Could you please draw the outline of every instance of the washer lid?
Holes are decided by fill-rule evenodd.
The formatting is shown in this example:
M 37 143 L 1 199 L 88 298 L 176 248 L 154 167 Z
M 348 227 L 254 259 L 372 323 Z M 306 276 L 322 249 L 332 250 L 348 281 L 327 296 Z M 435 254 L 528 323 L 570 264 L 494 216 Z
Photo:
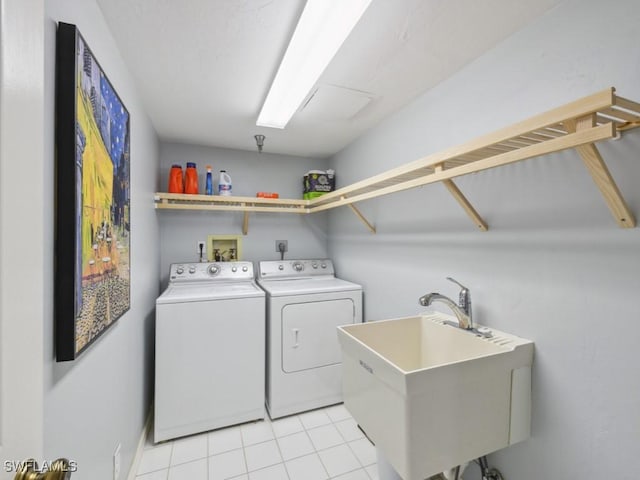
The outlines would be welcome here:
M 225 283 L 219 282 L 214 284 L 210 283 L 169 285 L 156 301 L 156 304 L 163 304 L 202 301 L 233 299 L 264 296 L 266 294 L 253 282 L 233 282 Z
M 306 294 L 323 293 L 327 293 L 345 291 L 362 290 L 361 286 L 357 284 L 330 276 L 324 277 L 311 277 L 302 279 L 262 280 L 258 280 L 261 287 L 271 296 L 301 295 Z

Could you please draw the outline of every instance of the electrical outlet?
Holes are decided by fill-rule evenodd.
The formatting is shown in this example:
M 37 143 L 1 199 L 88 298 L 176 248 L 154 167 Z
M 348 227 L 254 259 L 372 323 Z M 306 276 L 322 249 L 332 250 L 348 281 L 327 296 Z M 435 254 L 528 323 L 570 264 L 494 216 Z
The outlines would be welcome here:
M 287 240 L 276 240 L 275 245 L 275 251 L 277 252 L 281 252 L 280 244 L 283 244 L 284 246 L 284 252 L 287 252 L 288 250 L 288 244 Z
M 119 443 L 116 448 L 113 454 L 113 479 L 115 480 L 119 480 L 120 476 L 121 464 L 121 444 Z
M 202 253 L 202 258 L 205 259 L 207 258 L 206 251 L 206 242 L 204 241 L 198 241 L 197 244 L 197 248 L 196 252 L 198 256 Z

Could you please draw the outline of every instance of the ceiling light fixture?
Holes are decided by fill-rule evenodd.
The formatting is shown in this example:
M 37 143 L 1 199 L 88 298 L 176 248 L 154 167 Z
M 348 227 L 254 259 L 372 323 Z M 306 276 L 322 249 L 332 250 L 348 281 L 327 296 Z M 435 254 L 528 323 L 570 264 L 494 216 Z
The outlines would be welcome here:
M 260 153 L 262 152 L 265 138 L 266 138 L 265 135 L 259 134 L 254 135 L 254 139 L 255 138 L 259 154 Z
M 372 0 L 307 0 L 306 4 L 255 125 L 274 128 L 284 128 L 370 4 Z

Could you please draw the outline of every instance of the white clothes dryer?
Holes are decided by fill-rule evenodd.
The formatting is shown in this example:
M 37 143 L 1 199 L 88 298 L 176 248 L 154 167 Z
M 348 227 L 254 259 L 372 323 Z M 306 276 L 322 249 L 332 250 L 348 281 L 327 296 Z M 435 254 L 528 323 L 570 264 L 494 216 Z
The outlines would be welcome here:
M 240 423 L 264 418 L 265 346 L 265 293 L 255 283 L 252 262 L 231 262 L 227 263 L 189 263 L 171 265 L 169 285 L 156 301 L 154 442 L 170 439 Z
M 270 417 L 275 418 L 342 402 L 342 375 L 341 352 L 337 336 L 337 326 L 362 322 L 362 286 L 336 278 L 332 262 L 326 258 L 316 260 L 266 261 L 259 262 L 258 284 L 266 291 L 267 346 L 266 404 Z

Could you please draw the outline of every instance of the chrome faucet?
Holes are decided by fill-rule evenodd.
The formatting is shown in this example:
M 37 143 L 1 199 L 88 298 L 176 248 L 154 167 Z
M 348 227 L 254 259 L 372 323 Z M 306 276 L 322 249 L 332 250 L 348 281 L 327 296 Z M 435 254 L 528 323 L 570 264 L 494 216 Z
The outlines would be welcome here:
M 423 306 L 428 306 L 432 304 L 432 302 L 437 301 L 444 303 L 450 307 L 457 318 L 459 323 L 459 327 L 466 330 L 473 330 L 474 328 L 472 317 L 472 309 L 469 289 L 451 277 L 447 277 L 447 280 L 451 281 L 461 287 L 458 304 L 449 298 L 436 292 L 427 294 L 419 298 L 419 303 Z

